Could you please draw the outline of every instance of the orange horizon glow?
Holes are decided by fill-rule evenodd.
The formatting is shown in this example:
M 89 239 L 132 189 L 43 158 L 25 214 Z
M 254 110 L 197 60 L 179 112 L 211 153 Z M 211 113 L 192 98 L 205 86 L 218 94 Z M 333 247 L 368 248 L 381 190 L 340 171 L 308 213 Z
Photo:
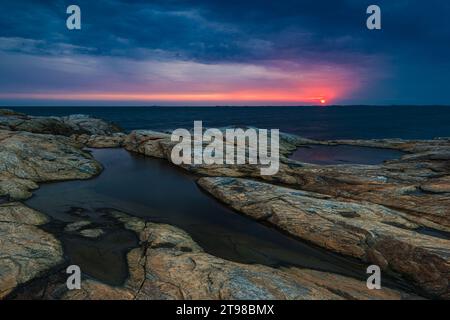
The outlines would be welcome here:
M 171 102 L 226 102 L 230 103 L 237 102 L 272 102 L 305 103 L 303 102 L 324 104 L 326 101 L 323 95 L 301 95 L 295 92 L 288 92 L 276 91 L 270 92 L 266 91 L 262 92 L 256 91 L 247 91 L 243 92 L 207 93 L 59 93 L 28 93 L 6 94 L 0 94 L 2 98 L 26 99 L 45 100 L 90 101 L 123 101 L 146 102 L 158 101 Z M 327 97 L 332 95 L 330 92 Z

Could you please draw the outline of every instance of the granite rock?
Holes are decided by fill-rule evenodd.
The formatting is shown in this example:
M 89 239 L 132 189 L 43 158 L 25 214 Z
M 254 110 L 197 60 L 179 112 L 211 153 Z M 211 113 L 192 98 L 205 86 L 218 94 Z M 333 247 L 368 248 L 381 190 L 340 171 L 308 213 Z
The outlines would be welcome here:
M 349 200 L 337 200 L 332 196 L 277 186 L 257 181 L 235 178 L 218 177 L 214 178 L 201 178 L 198 182 L 201 187 L 218 199 L 238 211 L 259 221 L 268 223 L 295 237 L 315 244 L 333 252 L 356 258 L 366 262 L 378 265 L 384 270 L 400 274 L 410 280 L 428 296 L 449 299 L 450 295 L 450 240 L 419 233 L 419 225 L 409 219 L 408 214 L 369 202 Z
M 52 268 L 63 262 L 63 251 L 60 242 L 51 235 L 41 230 L 38 226 L 46 223 L 47 219 L 44 215 L 19 203 L 9 203 L 0 205 L 0 299 L 4 298 L 8 294 L 17 287 L 37 277 L 42 276 Z
M 47 117 L 39 116 L 31 116 L 9 110 L 2 109 L 0 112 L 0 129 L 15 131 L 25 131 L 34 133 L 51 134 L 69 136 L 75 134 L 104 135 L 109 135 L 122 131 L 118 126 L 100 119 L 92 118 L 87 115 L 72 115 L 60 117 L 51 116 Z
M 59 136 L 0 130 L 0 196 L 4 196 L 13 199 L 25 199 L 31 197 L 31 190 L 36 189 L 39 183 L 51 181 L 57 181 L 77 179 L 88 179 L 100 173 L 103 167 L 88 153 L 81 150 L 81 145 L 69 138 Z
M 87 147 L 94 148 L 118 148 L 123 146 L 126 136 L 124 133 L 114 133 L 110 135 L 90 135 L 86 134 L 76 135 L 72 135 L 71 138 L 78 142 Z

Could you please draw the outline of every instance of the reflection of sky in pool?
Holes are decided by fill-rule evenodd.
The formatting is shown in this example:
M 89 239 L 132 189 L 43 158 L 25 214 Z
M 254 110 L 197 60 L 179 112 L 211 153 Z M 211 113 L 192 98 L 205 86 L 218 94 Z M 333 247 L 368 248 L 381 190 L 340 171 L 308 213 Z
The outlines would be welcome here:
M 291 159 L 303 162 L 322 165 L 349 164 L 362 164 L 371 165 L 380 164 L 387 160 L 397 159 L 401 157 L 404 153 L 400 151 L 391 149 L 365 147 L 346 145 L 337 145 L 333 146 L 323 145 L 309 145 L 298 148 L 290 157 Z

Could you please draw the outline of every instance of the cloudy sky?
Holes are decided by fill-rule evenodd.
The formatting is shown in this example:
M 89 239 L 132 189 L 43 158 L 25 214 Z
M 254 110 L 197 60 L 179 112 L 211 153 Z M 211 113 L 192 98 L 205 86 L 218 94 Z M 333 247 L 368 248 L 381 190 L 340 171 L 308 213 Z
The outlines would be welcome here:
M 292 105 L 331 104 L 450 104 L 450 2 L 441 0 L 337 0 L 333 1 L 317 0 L 208 0 L 190 1 L 186 0 L 144 1 L 107 0 L 85 1 L 78 0 L 58 1 L 2 0 L 0 4 L 0 105 Z M 366 28 L 366 8 L 371 4 L 380 5 L 382 12 L 382 31 L 371 31 Z M 66 27 L 66 7 L 75 3 L 81 7 L 82 30 L 69 31 Z

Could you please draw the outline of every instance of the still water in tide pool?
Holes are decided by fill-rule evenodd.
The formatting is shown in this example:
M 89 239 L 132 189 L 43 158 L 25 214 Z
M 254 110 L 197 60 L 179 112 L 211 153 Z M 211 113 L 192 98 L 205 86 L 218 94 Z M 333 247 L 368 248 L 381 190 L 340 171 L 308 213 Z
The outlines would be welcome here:
M 353 164 L 374 165 L 380 164 L 387 160 L 398 159 L 406 153 L 397 150 L 381 148 L 363 147 L 359 146 L 343 145 L 306 145 L 299 148 L 289 157 L 291 159 L 303 162 L 321 165 Z
M 254 221 L 227 208 L 200 190 L 195 181 L 196 177 L 186 173 L 162 160 L 149 158 L 129 153 L 122 149 L 91 150 L 95 158 L 104 165 L 104 171 L 97 178 L 81 181 L 74 181 L 43 184 L 27 202 L 28 205 L 49 215 L 54 220 L 46 227 L 62 240 L 66 254 L 71 263 L 79 265 L 84 273 L 112 285 L 121 285 L 128 275 L 125 254 L 132 248 L 138 246 L 138 240 L 132 232 L 125 230 L 110 218 L 109 213 L 114 209 L 155 222 L 165 223 L 177 226 L 189 233 L 196 242 L 207 252 L 216 256 L 238 262 L 274 266 L 297 266 L 333 272 L 362 279 L 366 279 L 365 266 L 355 261 L 338 256 L 289 237 L 274 229 Z M 105 230 L 106 234 L 98 239 L 89 239 L 61 232 L 65 224 L 84 219 L 90 220 Z

